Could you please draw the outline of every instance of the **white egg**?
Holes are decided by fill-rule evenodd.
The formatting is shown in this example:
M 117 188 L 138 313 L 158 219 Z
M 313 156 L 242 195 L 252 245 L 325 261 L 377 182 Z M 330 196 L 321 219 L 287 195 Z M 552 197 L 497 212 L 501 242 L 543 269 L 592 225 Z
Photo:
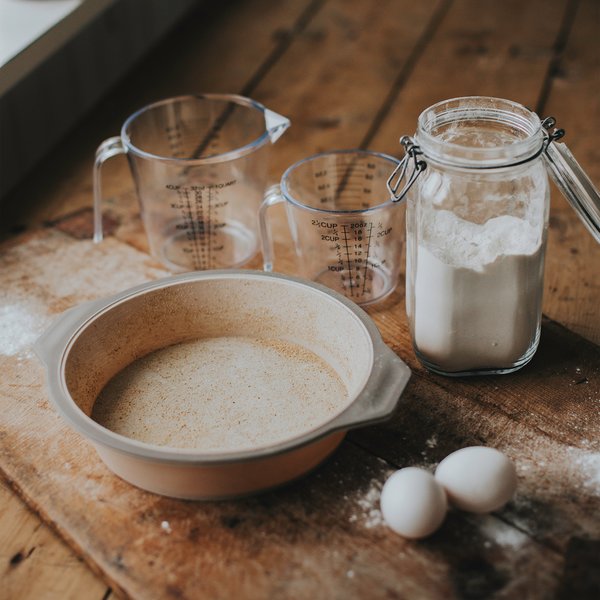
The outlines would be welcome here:
M 441 461 L 435 472 L 435 478 L 445 489 L 450 503 L 460 509 L 475 513 L 488 513 L 504 506 L 512 497 L 516 489 L 517 479 L 515 466 L 504 454 L 494 448 L 479 446 L 474 446 L 461 449 L 451 454 Z
M 412 467 L 408 467 L 395 472 L 388 479 L 383 487 L 381 495 L 381 510 L 387 525 L 397 533 L 405 537 L 414 539 L 428 536 L 440 526 L 446 514 L 447 508 L 447 502 L 446 495 L 443 489 L 435 480 L 432 474 L 422 469 Z

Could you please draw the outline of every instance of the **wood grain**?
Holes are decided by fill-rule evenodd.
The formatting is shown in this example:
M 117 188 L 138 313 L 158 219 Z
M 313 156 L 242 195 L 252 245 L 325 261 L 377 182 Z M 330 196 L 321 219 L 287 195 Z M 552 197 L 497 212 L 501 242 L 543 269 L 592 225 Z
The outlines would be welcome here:
M 50 600 L 62 600 L 66 598 L 92 598 L 104 600 L 106 592 L 106 585 L 92 574 L 88 568 L 55 533 L 45 525 L 17 498 L 4 482 L 0 480 L 0 529 L 3 533 L 3 542 L 0 552 L 1 569 L 0 574 L 1 585 L 0 598 L 44 598 Z
M 600 55 L 598 39 L 598 26 L 600 22 L 600 5 L 592 0 L 581 0 L 574 16 L 574 21 L 564 49 L 558 57 L 554 68 L 551 87 L 544 108 L 545 114 L 555 115 L 559 123 L 567 132 L 564 140 L 597 187 L 600 187 L 600 150 L 596 133 L 592 124 L 600 122 Z M 560 192 L 555 187 L 553 194 L 545 276 L 544 305 L 545 313 L 590 340 L 599 343 L 598 328 L 600 321 L 600 247 L 584 227 Z
M 532 364 L 512 376 L 454 380 L 427 373 L 414 358 L 404 313 L 403 282 L 388 300 L 369 310 L 387 342 L 413 369 L 414 376 L 394 418 L 384 425 L 353 432 L 332 459 L 303 481 L 255 498 L 223 503 L 191 503 L 162 498 L 134 489 L 107 471 L 90 446 L 66 427 L 47 402 L 42 368 L 31 352 L 31 343 L 56 314 L 73 305 L 165 274 L 145 253 L 146 245 L 126 164 L 115 159 L 106 170 L 108 219 L 112 233 L 100 247 L 90 243 L 91 157 L 100 139 L 115 134 L 125 115 L 153 98 L 191 91 L 244 91 L 292 119 L 292 128 L 274 148 L 271 175 L 274 180 L 294 161 L 318 150 L 364 145 L 398 155 L 398 135 L 413 132 L 418 112 L 438 99 L 468 94 L 492 94 L 534 105 L 547 96 L 546 107 L 569 132 L 569 143 L 596 180 L 597 153 L 585 111 L 598 115 L 597 2 L 468 0 L 415 2 L 249 0 L 199 12 L 144 62 L 13 197 L 14 208 L 2 226 L 26 224 L 33 230 L 7 240 L 0 249 L 0 302 L 4 313 L 0 369 L 0 469 L 13 486 L 119 596 L 137 598 L 503 598 L 594 597 L 600 540 L 598 471 L 599 461 L 600 350 L 554 321 L 558 321 L 599 342 L 597 247 L 590 243 L 571 210 L 554 198 L 547 266 L 545 311 L 556 320 L 545 320 L 541 347 Z M 519 475 L 518 494 L 504 510 L 483 518 L 452 511 L 442 529 L 429 539 L 415 544 L 393 535 L 382 524 L 377 500 L 383 480 L 397 466 L 418 465 L 431 468 L 449 451 L 473 443 L 497 446 L 515 460 Z M 49 587 L 65 573 L 65 595 L 98 597 L 89 572 L 72 567 L 72 558 L 57 558 L 57 570 L 34 568 Z M 292 273 L 295 267 L 281 213 L 276 217 L 279 267 Z M 13 569 L 13 590 L 30 590 L 29 571 Z M 0 525 L 1 539 L 16 539 L 3 515 Z M 573 13 L 574 20 L 566 35 L 564 22 Z M 556 40 L 564 36 L 564 55 Z

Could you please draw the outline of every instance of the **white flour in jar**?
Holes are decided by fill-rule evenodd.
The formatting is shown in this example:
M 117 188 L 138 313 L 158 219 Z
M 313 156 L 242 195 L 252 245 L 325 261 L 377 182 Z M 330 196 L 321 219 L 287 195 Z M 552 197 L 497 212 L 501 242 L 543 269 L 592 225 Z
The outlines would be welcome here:
M 543 245 L 538 229 L 527 221 L 508 215 L 492 218 L 481 224 L 463 220 L 447 209 L 428 212 L 422 238 L 414 258 L 409 257 L 407 269 L 416 268 L 414 304 L 414 327 L 413 338 L 417 351 L 426 362 L 443 371 L 452 372 L 509 368 L 525 356 L 537 336 L 541 302 L 543 269 Z M 409 298 L 406 305 L 410 315 L 413 308 L 413 299 Z

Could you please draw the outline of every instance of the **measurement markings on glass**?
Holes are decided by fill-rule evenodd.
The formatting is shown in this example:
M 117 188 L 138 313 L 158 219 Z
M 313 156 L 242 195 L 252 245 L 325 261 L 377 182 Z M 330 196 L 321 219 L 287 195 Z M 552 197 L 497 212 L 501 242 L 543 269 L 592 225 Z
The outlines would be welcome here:
M 362 293 L 364 294 L 366 290 L 366 285 L 368 278 L 368 268 L 369 264 L 368 263 L 371 244 L 371 238 L 373 226 L 373 223 L 369 223 L 368 230 L 368 235 L 366 245 L 366 252 L 363 283 Z
M 194 242 L 197 247 L 199 245 L 202 256 L 202 262 L 201 269 L 209 268 L 211 264 L 212 244 L 210 236 L 211 229 L 211 216 L 212 200 L 209 187 L 208 192 L 201 187 L 195 188 L 197 200 L 197 221 L 199 229 L 199 240 L 197 237 Z
M 186 246 L 180 247 L 180 251 L 191 258 L 193 268 L 199 270 L 212 267 L 218 255 L 225 250 L 225 245 L 220 236 L 219 231 L 226 227 L 227 223 L 221 216 L 222 211 L 228 206 L 229 201 L 220 197 L 221 189 L 236 184 L 236 179 L 229 182 L 205 185 L 183 186 L 168 184 L 166 189 L 176 192 L 179 201 L 170 203 L 170 207 L 180 215 L 180 221 L 175 225 L 175 229 L 182 232 L 180 239 L 184 238 L 187 242 Z
M 350 291 L 350 295 L 354 297 L 354 286 L 352 272 L 352 265 L 350 257 L 350 250 L 348 238 L 348 228 L 347 224 L 342 226 L 343 232 L 344 247 L 345 249 L 347 266 L 349 279 Z M 343 280 L 343 273 L 342 275 L 342 282 Z
M 184 253 L 191 256 L 193 267 L 198 270 L 207 268 L 211 249 L 210 238 L 207 238 L 207 220 L 205 216 L 205 207 L 210 218 L 211 201 L 210 194 L 207 199 L 203 193 L 203 186 L 182 186 L 168 185 L 167 188 L 176 191 L 179 202 L 170 204 L 172 208 L 179 211 L 181 215 L 181 222 L 174 227 L 181 231 L 189 245 L 180 250 Z M 204 207 L 206 201 L 208 201 L 208 206 Z
M 373 226 L 374 223 L 360 222 L 347 225 L 342 225 L 343 235 L 343 250 L 345 254 L 345 258 L 346 268 L 348 272 L 348 283 L 351 296 L 361 296 L 371 291 L 366 287 L 369 280 L 368 264 Z M 342 273 L 342 280 L 343 286 L 346 281 Z M 363 252 L 367 253 L 364 259 Z M 362 248 L 367 248 L 364 252 Z M 361 282 L 361 273 L 363 281 Z
M 213 215 L 211 214 L 214 200 L 213 196 L 213 192 L 215 193 L 217 192 L 212 190 L 214 189 L 209 187 L 208 192 L 208 217 L 206 221 L 208 225 L 205 234 L 208 241 L 208 246 L 207 251 L 208 255 L 207 266 L 208 267 L 212 266 L 212 252 L 213 248 L 212 231 L 212 223 Z
M 342 199 L 346 202 L 354 200 L 354 204 L 363 194 L 371 194 L 372 190 L 369 184 L 375 179 L 375 172 L 376 164 L 369 162 L 365 164 L 352 161 L 350 163 L 344 164 L 335 164 L 316 172 L 314 176 L 317 182 L 322 181 L 324 183 L 317 183 L 317 187 L 318 191 L 328 193 L 333 192 L 332 196 L 325 196 L 320 199 L 322 204 L 328 204 L 332 202 L 335 204 Z M 357 204 L 363 208 L 368 208 L 368 203 L 361 203 Z M 337 185 L 326 181 L 331 179 L 337 181 Z M 357 195 L 354 199 L 350 196 Z
M 183 221 L 184 219 L 183 226 L 186 230 L 185 233 L 186 237 L 191 243 L 190 250 L 193 256 L 193 262 L 196 269 L 202 268 L 202 262 L 197 244 L 195 242 L 198 234 L 196 225 L 197 225 L 199 216 L 198 213 L 198 209 L 199 205 L 201 211 L 202 207 L 201 198 L 199 202 L 197 189 L 195 192 L 194 197 L 195 210 L 193 209 L 190 194 L 189 188 L 185 187 L 177 191 L 181 197 L 181 192 L 183 192 L 187 209 L 187 212 L 182 211 Z
M 183 136 L 181 130 L 181 124 L 178 120 L 174 125 L 166 126 L 164 130 L 166 134 L 173 158 L 181 158 L 184 154 L 182 147 L 182 142 Z

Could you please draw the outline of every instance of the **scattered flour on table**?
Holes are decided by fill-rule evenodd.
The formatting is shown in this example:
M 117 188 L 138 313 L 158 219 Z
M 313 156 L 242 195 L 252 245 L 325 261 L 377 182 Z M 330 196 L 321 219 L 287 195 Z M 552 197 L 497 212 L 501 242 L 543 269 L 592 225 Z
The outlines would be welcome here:
M 92 242 L 68 239 L 61 233 L 44 231 L 20 244 L 10 247 L 0 255 L 0 354 L 7 356 L 17 356 L 19 360 L 34 358 L 32 347 L 36 340 L 62 311 L 81 302 L 108 295 L 156 277 L 165 276 L 167 272 L 147 265 L 148 256 L 109 237 L 100 247 Z
M 436 447 L 437 447 L 438 439 L 437 434 L 433 434 L 430 438 L 426 440 L 426 444 L 427 448 L 432 449 Z
M 43 330 L 51 320 L 43 317 L 29 301 L 23 303 L 0 306 L 0 355 L 12 356 L 25 353 L 28 358 L 32 356 L 30 349 Z
M 518 550 L 526 544 L 530 538 L 524 533 L 512 526 L 505 523 L 501 520 L 491 515 L 481 515 L 476 517 L 481 533 L 487 538 L 496 544 L 505 548 L 513 550 Z
M 362 493 L 355 498 L 355 504 L 361 511 L 357 514 L 356 512 L 350 515 L 349 522 L 355 522 L 359 521 L 364 526 L 369 529 L 380 526 L 384 524 L 384 520 L 380 508 L 379 510 L 381 491 L 384 483 L 376 479 L 372 479 L 366 492 Z
M 438 443 L 438 439 L 437 434 L 433 433 L 425 442 L 425 448 L 420 452 L 423 461 L 422 468 L 430 469 L 432 465 L 432 461 L 428 456 L 428 452 L 436 448 Z
M 528 447 L 521 450 L 521 458 L 516 462 L 517 472 L 521 478 L 538 481 L 546 487 L 550 486 L 554 489 L 579 489 L 600 497 L 600 452 L 595 451 L 596 447 L 588 440 L 581 440 L 582 447 L 564 446 L 551 443 L 540 443 L 534 448 Z
M 571 456 L 572 462 L 576 467 L 581 481 L 582 486 L 595 495 L 600 496 L 600 453 L 591 452 L 572 447 L 574 448 L 569 448 L 569 455 Z

